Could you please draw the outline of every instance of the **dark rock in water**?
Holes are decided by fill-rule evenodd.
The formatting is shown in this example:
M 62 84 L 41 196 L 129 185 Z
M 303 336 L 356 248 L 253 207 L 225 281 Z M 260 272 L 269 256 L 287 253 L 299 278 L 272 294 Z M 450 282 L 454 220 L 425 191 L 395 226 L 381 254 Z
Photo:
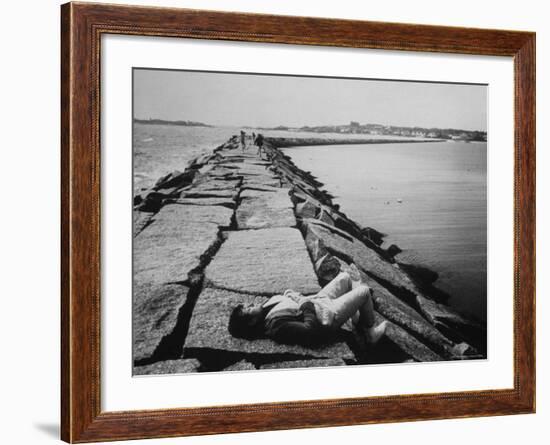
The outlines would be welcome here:
M 479 322 L 467 318 L 448 306 L 434 301 L 417 294 L 416 300 L 421 312 L 433 325 L 450 338 L 458 342 L 465 340 L 469 343 L 474 345 L 477 349 L 483 353 L 486 351 L 487 344 L 479 341 L 486 339 L 486 329 Z
M 395 257 L 397 255 L 403 251 L 396 245 L 394 244 L 391 244 L 386 251 L 387 255 L 391 258 Z
M 340 262 L 334 257 L 327 253 L 322 257 L 316 261 L 314 266 L 318 277 L 322 285 L 326 284 L 336 277 L 340 273 L 341 267 Z
M 199 370 L 201 363 L 196 359 L 181 359 L 177 360 L 171 360 L 161 361 L 148 365 L 133 367 L 133 375 L 152 375 L 175 374 L 193 373 Z
M 182 172 L 175 170 L 175 171 L 165 176 L 160 178 L 155 184 L 154 188 L 157 189 L 173 188 L 174 187 L 178 188 L 182 187 L 191 183 L 194 177 L 196 172 L 193 170 L 188 170 L 182 173 Z
M 366 227 L 361 230 L 364 236 L 374 243 L 375 244 L 379 246 L 383 243 L 383 240 L 387 235 L 369 227 Z
M 404 263 L 399 263 L 399 266 L 416 280 L 420 283 L 427 284 L 431 284 L 435 282 L 439 277 L 438 273 L 428 268 L 423 266 Z
M 144 212 L 158 212 L 163 205 L 165 200 L 178 197 L 180 193 L 178 188 L 174 187 L 163 189 L 162 190 L 150 189 L 140 194 L 141 199 L 137 209 Z M 134 198 L 134 202 L 136 202 L 136 198 Z

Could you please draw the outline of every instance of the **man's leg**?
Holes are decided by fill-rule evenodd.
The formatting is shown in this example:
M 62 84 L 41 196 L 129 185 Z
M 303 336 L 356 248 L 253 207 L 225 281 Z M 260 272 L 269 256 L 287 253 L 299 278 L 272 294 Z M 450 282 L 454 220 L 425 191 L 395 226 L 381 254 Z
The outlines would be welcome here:
M 365 285 L 359 285 L 333 301 L 333 306 L 335 314 L 334 323 L 335 327 L 340 327 L 343 323 L 354 315 L 358 310 L 360 314 L 359 323 L 367 327 L 372 327 L 375 321 L 374 316 L 374 311 L 370 288 Z
M 350 276 L 347 272 L 340 272 L 335 278 L 326 285 L 323 288 L 316 296 L 323 297 L 327 297 L 331 299 L 336 299 L 342 296 L 352 289 L 352 282 Z
M 333 322 L 333 327 L 338 328 L 347 320 L 352 317 L 359 311 L 359 324 L 364 330 L 367 342 L 371 343 L 375 343 L 381 338 L 385 331 L 387 324 L 387 320 L 375 327 L 375 320 L 373 303 L 372 299 L 371 290 L 368 286 L 361 284 L 340 297 L 333 301 L 335 316 Z

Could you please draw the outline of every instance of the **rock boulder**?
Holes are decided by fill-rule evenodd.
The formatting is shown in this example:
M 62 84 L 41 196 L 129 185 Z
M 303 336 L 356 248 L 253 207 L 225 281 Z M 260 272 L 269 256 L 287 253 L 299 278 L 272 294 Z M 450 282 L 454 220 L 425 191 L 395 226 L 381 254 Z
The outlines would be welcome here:
M 292 228 L 271 228 L 273 229 L 250 230 L 228 232 L 227 240 L 223 244 L 205 271 L 205 279 L 211 286 L 254 295 L 270 295 L 281 294 L 287 289 L 293 289 L 304 294 L 312 294 L 317 292 L 320 288 L 305 245 L 299 230 Z

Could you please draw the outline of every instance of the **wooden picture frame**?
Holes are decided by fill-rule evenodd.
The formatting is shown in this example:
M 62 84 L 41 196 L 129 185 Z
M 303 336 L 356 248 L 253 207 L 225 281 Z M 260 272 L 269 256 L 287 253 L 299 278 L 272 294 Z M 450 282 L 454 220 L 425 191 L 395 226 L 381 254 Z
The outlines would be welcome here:
M 315 427 L 528 413 L 535 412 L 535 33 L 523 32 L 282 16 L 68 2 L 61 8 L 61 103 L 61 173 L 61 300 L 61 438 L 70 443 Z M 514 301 L 514 389 L 290 402 L 122 412 L 102 412 L 100 401 L 100 179 L 100 72 L 101 36 L 105 34 L 117 34 L 345 47 L 505 56 L 513 57 L 515 77 Z

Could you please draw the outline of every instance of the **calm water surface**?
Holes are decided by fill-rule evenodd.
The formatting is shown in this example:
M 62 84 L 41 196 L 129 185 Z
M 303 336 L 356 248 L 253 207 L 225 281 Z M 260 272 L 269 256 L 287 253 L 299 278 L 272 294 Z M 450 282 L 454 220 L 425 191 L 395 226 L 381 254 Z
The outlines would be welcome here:
M 143 188 L 149 188 L 162 176 L 175 170 L 183 171 L 191 160 L 202 154 L 211 152 L 215 148 L 225 142 L 234 133 L 233 129 L 213 127 L 190 127 L 167 125 L 134 124 L 133 138 L 134 162 L 134 195 Z
M 486 320 L 486 273 L 487 269 L 486 238 L 487 209 L 486 204 L 486 144 L 454 142 L 435 143 L 354 145 L 288 148 L 284 150 L 299 167 L 312 172 L 335 197 L 344 212 L 361 225 L 372 227 L 386 234 L 385 245 L 396 243 L 403 251 L 398 257 L 400 261 L 423 265 L 439 273 L 437 286 L 451 295 L 450 304 L 481 319 Z
M 134 194 L 143 188 L 150 188 L 158 178 L 174 170 L 183 171 L 190 161 L 201 154 L 209 153 L 215 148 L 225 142 L 233 135 L 238 134 L 241 128 L 225 127 L 191 127 L 166 125 L 134 124 L 133 130 L 134 170 Z M 266 136 L 272 135 L 278 137 L 290 136 L 295 137 L 305 137 L 332 138 L 336 137 L 343 138 L 355 137 L 364 139 L 366 135 L 321 134 L 306 132 L 266 131 L 255 129 L 246 129 L 249 134 L 253 131 L 262 133 Z M 372 136 L 379 138 L 384 136 Z

